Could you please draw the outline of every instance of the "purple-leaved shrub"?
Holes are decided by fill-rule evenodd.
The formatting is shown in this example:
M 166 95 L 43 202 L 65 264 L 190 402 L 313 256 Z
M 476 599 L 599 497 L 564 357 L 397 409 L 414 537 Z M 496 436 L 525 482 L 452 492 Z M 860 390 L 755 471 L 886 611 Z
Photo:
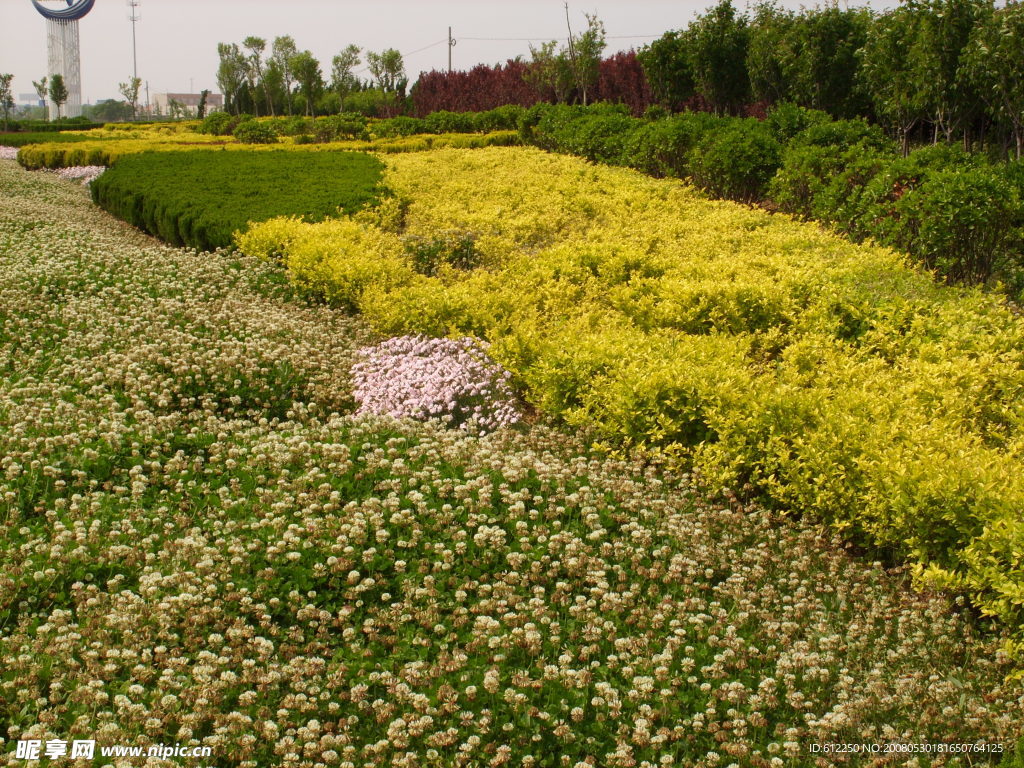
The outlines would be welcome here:
M 481 433 L 517 423 L 521 417 L 509 384 L 511 374 L 488 357 L 486 343 L 467 337 L 456 339 L 401 335 L 360 351 L 361 360 L 353 366 L 354 394 L 360 413 L 424 420 L 434 418 L 445 423 Z

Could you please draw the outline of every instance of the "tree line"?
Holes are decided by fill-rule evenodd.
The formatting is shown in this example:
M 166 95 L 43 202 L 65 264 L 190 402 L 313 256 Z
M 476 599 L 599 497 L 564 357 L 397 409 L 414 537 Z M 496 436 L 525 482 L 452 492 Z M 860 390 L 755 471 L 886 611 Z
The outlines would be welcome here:
M 308 50 L 299 50 L 293 38 L 286 35 L 274 39 L 267 51 L 267 39 L 248 36 L 240 43 L 219 43 L 217 81 L 225 100 L 225 110 L 233 114 L 247 113 L 262 116 L 335 114 L 342 111 L 373 112 L 383 116 L 401 110 L 408 84 L 401 53 L 393 48 L 381 52 L 365 51 L 351 43 L 333 57 L 328 81 L 319 60 Z M 364 64 L 371 77 L 365 80 L 358 76 L 360 64 Z
M 701 107 L 719 114 L 743 114 L 784 101 L 824 111 L 838 118 L 863 117 L 881 122 L 899 139 L 906 154 L 911 140 L 962 141 L 967 149 L 978 143 L 996 144 L 1020 157 L 1024 151 L 1024 5 L 1015 1 L 998 8 L 993 0 L 906 0 L 896 8 L 876 14 L 866 8 L 840 8 L 835 2 L 818 8 L 788 12 L 773 2 L 762 2 L 749 13 L 739 13 L 730 0 L 723 0 L 685 28 L 667 33 L 639 53 L 652 91 L 661 104 L 675 109 Z

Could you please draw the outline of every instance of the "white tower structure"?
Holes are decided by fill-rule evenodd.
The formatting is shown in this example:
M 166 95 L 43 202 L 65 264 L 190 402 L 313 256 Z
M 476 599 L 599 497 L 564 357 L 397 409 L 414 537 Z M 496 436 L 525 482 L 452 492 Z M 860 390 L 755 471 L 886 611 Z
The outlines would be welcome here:
M 92 9 L 95 0 L 60 0 L 56 3 L 52 0 L 32 0 L 37 11 L 47 19 L 48 60 L 49 77 L 59 73 L 63 78 L 68 92 L 68 97 L 60 113 L 66 117 L 76 117 L 82 114 L 81 72 L 78 21 Z M 50 119 L 57 117 L 55 104 L 50 104 Z

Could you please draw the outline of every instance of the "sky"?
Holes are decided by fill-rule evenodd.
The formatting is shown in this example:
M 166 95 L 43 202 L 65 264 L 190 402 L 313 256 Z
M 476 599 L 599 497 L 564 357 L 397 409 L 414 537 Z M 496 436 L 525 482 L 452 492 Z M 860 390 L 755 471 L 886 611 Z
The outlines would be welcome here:
M 269 45 L 275 36 L 292 35 L 299 49 L 309 49 L 319 60 L 328 78 L 332 57 L 351 42 L 373 52 L 395 47 L 402 53 L 411 83 L 421 71 L 447 68 L 449 25 L 456 43 L 452 51 L 452 69 L 468 69 L 479 63 L 495 64 L 520 55 L 529 58 L 529 45 L 567 37 L 566 14 L 563 0 L 419 0 L 138 0 L 136 32 L 138 73 L 149 93 L 216 91 L 217 42 L 240 42 L 249 35 L 264 37 Z M 94 9 L 80 22 L 80 37 L 83 103 L 119 97 L 117 85 L 133 76 L 132 24 L 127 0 L 96 0 Z M 670 29 L 680 29 L 717 0 L 569 0 L 569 18 L 575 32 L 586 27 L 585 13 L 597 14 L 605 26 L 608 53 L 642 47 Z M 13 94 L 33 93 L 32 81 L 40 79 L 47 71 L 46 22 L 29 0 L 0 0 L 0 73 L 13 73 Z M 799 0 L 784 0 L 784 7 L 799 8 Z M 53 8 L 65 5 L 48 0 Z

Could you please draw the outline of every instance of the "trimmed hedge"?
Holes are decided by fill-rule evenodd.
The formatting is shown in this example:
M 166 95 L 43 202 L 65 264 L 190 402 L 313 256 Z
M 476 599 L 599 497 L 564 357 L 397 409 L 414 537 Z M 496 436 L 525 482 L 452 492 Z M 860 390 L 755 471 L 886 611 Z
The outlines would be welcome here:
M 91 186 L 94 201 L 112 214 L 169 243 L 207 250 L 231 245 L 233 232 L 246 229 L 248 224 L 283 215 L 304 217 L 315 222 L 342 213 L 351 213 L 380 200 L 383 163 L 367 154 L 348 152 L 303 153 L 280 151 L 238 151 L 233 152 L 205 151 L 200 152 L 144 153 L 122 158 Z
M 29 144 L 44 143 L 67 143 L 93 140 L 93 137 L 70 133 L 44 132 L 22 132 L 18 133 L 0 133 L 0 146 L 21 147 Z

